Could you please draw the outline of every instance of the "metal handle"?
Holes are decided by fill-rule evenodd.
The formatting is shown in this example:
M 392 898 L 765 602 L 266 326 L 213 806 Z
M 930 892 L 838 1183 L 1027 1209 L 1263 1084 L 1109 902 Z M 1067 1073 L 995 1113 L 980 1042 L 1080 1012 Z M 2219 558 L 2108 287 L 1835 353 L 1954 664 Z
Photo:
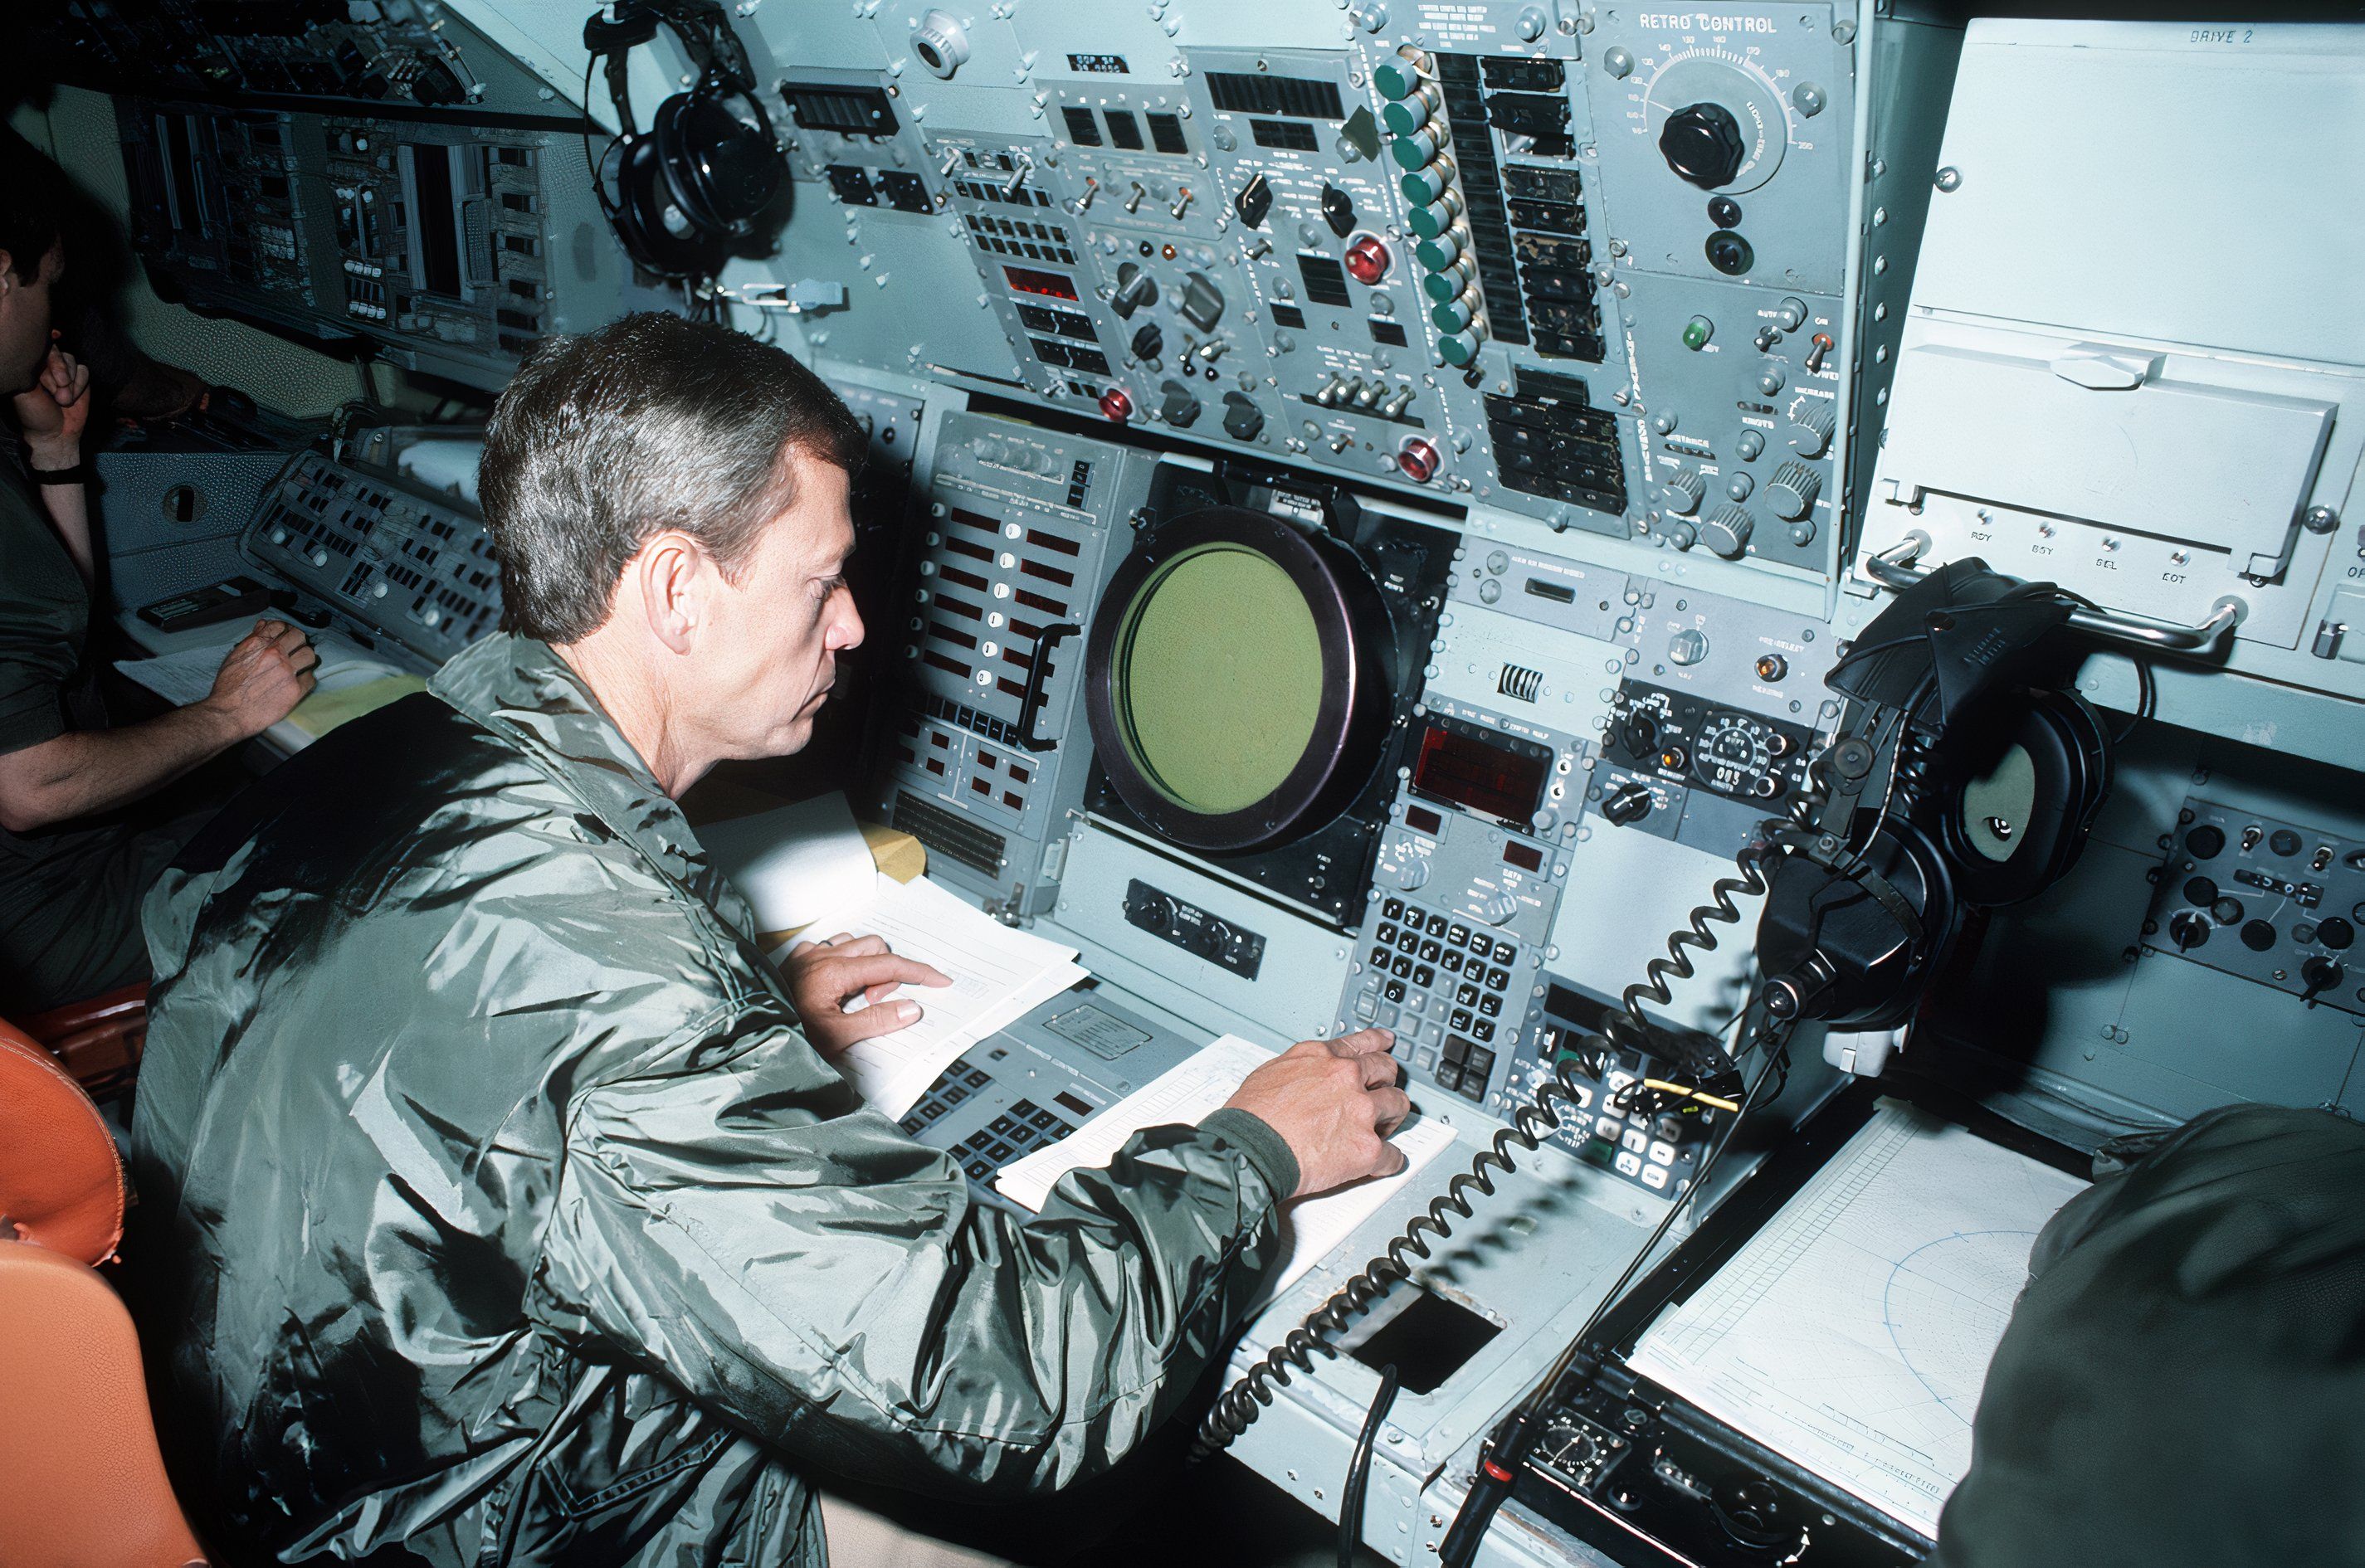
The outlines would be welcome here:
M 2068 625 L 2094 635 L 2154 650 L 2193 652 L 2210 650 L 2247 615 L 2247 602 L 2236 595 L 2218 598 L 2209 616 L 2197 625 L 2174 622 L 2122 611 L 2074 609 L 2068 618 Z M 1866 553 L 1861 564 L 1866 574 L 1888 588 L 1901 589 L 1913 586 L 1928 574 L 1914 565 L 1933 543 L 1928 535 L 1916 529 L 1885 550 Z
M 1049 667 L 1049 655 L 1059 643 L 1068 637 L 1082 634 L 1083 628 L 1079 624 L 1064 623 L 1047 628 L 1037 639 L 1015 726 L 1019 744 L 1029 752 L 1039 753 L 1056 748 L 1057 739 L 1037 735 L 1036 725 L 1044 700 Z

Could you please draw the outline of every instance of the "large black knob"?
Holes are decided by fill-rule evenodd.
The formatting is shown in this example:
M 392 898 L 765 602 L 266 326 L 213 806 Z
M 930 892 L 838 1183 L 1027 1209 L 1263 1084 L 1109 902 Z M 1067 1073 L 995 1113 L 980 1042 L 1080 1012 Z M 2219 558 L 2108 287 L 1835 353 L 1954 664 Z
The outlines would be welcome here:
M 1700 102 L 1673 112 L 1664 123 L 1659 140 L 1660 150 L 1668 165 L 1680 177 L 1707 190 L 1729 184 L 1737 175 L 1746 150 L 1740 125 L 1731 111 L 1713 102 Z
M 1190 388 L 1170 379 L 1161 383 L 1160 417 L 1169 424 L 1177 428 L 1186 428 L 1195 421 L 1202 410 L 1199 400 Z

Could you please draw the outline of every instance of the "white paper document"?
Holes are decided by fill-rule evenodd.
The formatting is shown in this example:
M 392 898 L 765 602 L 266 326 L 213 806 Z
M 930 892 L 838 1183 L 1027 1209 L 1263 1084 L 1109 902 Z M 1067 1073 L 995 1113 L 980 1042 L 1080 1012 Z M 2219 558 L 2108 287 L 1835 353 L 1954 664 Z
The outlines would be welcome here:
M 760 933 L 797 930 L 825 915 L 842 921 L 867 911 L 875 899 L 880 876 L 871 852 L 842 792 L 834 792 L 788 806 L 704 825 L 697 833 L 714 867 L 734 882 L 754 909 Z
M 319 661 L 314 668 L 316 689 L 292 714 L 268 728 L 264 736 L 286 754 L 300 750 L 325 731 L 325 726 L 306 722 L 315 711 L 335 711 L 337 695 L 381 681 L 400 680 L 409 674 L 334 633 L 307 632 Z M 118 660 L 114 667 L 125 677 L 180 707 L 206 699 L 230 650 L 252 630 L 253 621 L 241 619 L 207 629 L 219 633 L 219 637 L 151 657 Z
M 1630 1361 L 1634 1370 L 1933 1540 L 1943 1504 L 1970 1466 L 1972 1421 L 1988 1366 L 2025 1281 L 2029 1252 L 2039 1230 L 2086 1183 L 1903 1104 L 1884 1100 L 1867 1124 L 1693 1297 L 1648 1329 Z
M 1194 1125 L 1225 1103 L 1248 1074 L 1277 1053 L 1229 1034 L 1095 1116 L 1074 1134 L 1011 1162 L 998 1174 L 996 1191 L 1030 1209 L 1039 1210 L 1060 1177 L 1074 1170 L 1104 1168 L 1133 1136 L 1143 1128 L 1175 1124 Z M 1270 1300 L 1286 1289 L 1398 1191 L 1420 1168 L 1455 1141 L 1452 1127 L 1434 1120 L 1421 1118 L 1400 1128 L 1393 1139 L 1408 1159 L 1406 1170 L 1395 1176 L 1360 1182 L 1286 1205 L 1291 1249 L 1282 1269 L 1269 1281 L 1261 1299 Z
M 1089 976 L 1074 960 L 1075 950 L 1003 924 L 923 876 L 906 884 L 879 877 L 875 900 L 860 916 L 842 918 L 833 912 L 815 923 L 856 935 L 880 935 L 895 954 L 930 964 L 954 980 L 950 987 L 907 985 L 897 994 L 919 1002 L 925 1015 L 913 1025 L 853 1046 L 835 1061 L 869 1102 L 891 1118 L 900 1118 L 936 1077 L 969 1047 Z

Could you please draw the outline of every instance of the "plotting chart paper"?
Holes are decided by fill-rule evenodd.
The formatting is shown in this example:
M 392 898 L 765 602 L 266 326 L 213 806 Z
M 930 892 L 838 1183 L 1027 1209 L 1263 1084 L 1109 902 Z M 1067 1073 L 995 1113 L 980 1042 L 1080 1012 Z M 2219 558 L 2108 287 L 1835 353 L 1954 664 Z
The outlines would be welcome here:
M 1059 1179 L 1073 1169 L 1105 1167 L 1134 1134 L 1146 1127 L 1178 1123 L 1194 1125 L 1226 1103 L 1246 1075 L 1277 1053 L 1228 1034 L 1095 1117 L 1076 1133 L 1006 1165 L 996 1181 L 998 1192 L 1038 1212 Z M 1421 1118 L 1399 1128 L 1391 1139 L 1407 1157 L 1407 1170 L 1394 1176 L 1362 1181 L 1319 1196 L 1294 1201 L 1284 1207 L 1291 1249 L 1282 1268 L 1265 1283 L 1259 1305 L 1287 1289 L 1406 1185 L 1423 1166 L 1454 1142 L 1453 1129 L 1438 1121 Z
M 2028 1254 L 2039 1230 L 2085 1183 L 1897 1102 L 1882 1101 L 1867 1126 L 1695 1295 L 1651 1327 L 1631 1361 L 1634 1370 L 1933 1540 L 1943 1503 L 1970 1466 L 1971 1426 L 1985 1372 L 2026 1278 Z

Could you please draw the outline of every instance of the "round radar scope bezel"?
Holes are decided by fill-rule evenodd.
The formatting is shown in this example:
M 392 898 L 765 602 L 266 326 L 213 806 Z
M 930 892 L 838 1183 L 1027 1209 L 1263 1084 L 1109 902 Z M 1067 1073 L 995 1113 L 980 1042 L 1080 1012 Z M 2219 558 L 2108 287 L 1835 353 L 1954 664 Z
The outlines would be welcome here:
M 1186 849 L 1219 854 L 1252 851 L 1318 831 L 1352 802 L 1376 767 L 1391 727 L 1393 625 L 1378 588 L 1354 552 L 1325 532 L 1247 507 L 1217 506 L 1182 516 L 1144 534 L 1113 577 L 1093 615 L 1086 648 L 1085 703 L 1097 758 L 1111 790 L 1152 832 Z M 1210 552 L 1246 551 L 1280 568 L 1311 616 L 1319 659 L 1321 688 L 1311 729 L 1298 756 L 1279 783 L 1243 808 L 1219 812 L 1199 810 L 1157 778 L 1136 733 L 1127 693 L 1134 644 L 1146 611 L 1178 567 Z

